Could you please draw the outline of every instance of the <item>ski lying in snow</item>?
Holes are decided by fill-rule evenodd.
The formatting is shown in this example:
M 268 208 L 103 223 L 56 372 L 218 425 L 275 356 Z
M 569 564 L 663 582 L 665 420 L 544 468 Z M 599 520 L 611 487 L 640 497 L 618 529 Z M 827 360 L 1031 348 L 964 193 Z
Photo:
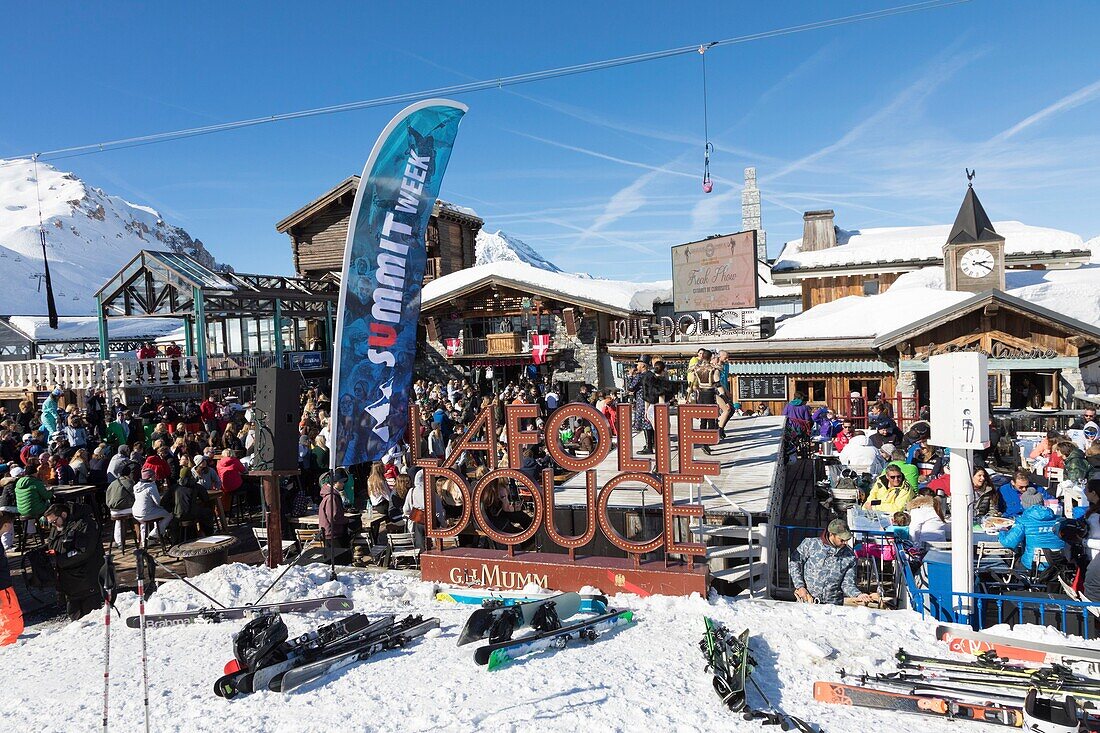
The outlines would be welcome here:
M 1020 727 L 1024 724 L 1021 709 L 997 704 L 976 704 L 958 701 L 939 696 L 914 695 L 817 680 L 814 684 L 814 699 L 820 702 L 888 710 L 962 720 L 969 720 L 1012 727 Z
M 255 669 L 244 669 L 224 675 L 215 682 L 214 689 L 217 695 L 228 699 L 260 689 L 268 689 L 271 680 L 296 666 L 308 663 L 326 653 L 338 653 L 348 645 L 383 631 L 392 625 L 395 618 L 391 615 L 382 616 L 371 623 L 364 614 L 354 614 L 341 620 L 321 627 L 281 646 L 279 650 L 279 660 Z
M 713 687 L 725 705 L 735 712 L 740 712 L 745 709 L 746 703 L 745 687 L 747 676 L 754 662 L 749 659 L 748 644 L 749 633 L 747 629 L 738 634 L 731 634 L 720 624 L 704 616 L 705 634 L 700 646 L 707 661 L 707 669 L 713 673 Z
M 302 613 L 321 609 L 328 611 L 345 611 L 354 609 L 353 599 L 343 596 L 328 596 L 326 597 L 257 605 L 221 608 L 206 608 L 189 611 L 158 614 L 146 614 L 146 627 L 165 627 L 206 622 L 213 623 L 230 620 L 238 620 L 266 613 Z M 134 616 L 126 619 L 127 626 L 131 628 L 140 628 L 140 617 Z
M 627 625 L 633 622 L 633 612 L 629 610 L 613 610 L 603 614 L 586 618 L 552 630 L 533 633 L 513 640 L 483 646 L 476 650 L 475 661 L 480 665 L 488 665 L 489 670 L 499 669 L 520 656 L 549 648 L 564 648 L 570 640 L 575 638 L 592 642 L 614 627 L 621 625 Z
M 553 593 L 527 593 L 520 591 L 497 591 L 446 587 L 438 589 L 435 598 L 439 602 L 475 605 L 492 608 L 517 605 L 548 600 L 559 594 Z M 599 594 L 580 594 L 581 600 L 579 612 L 586 613 L 602 613 L 606 611 L 607 596 Z
M 978 655 L 992 651 L 998 656 L 1019 661 L 1038 663 L 1053 663 L 1068 660 L 1077 660 L 1096 664 L 1100 664 L 1100 649 L 1075 646 L 1068 644 L 1054 644 L 1000 636 L 972 630 L 968 627 L 940 625 L 936 627 L 936 638 L 947 643 L 951 651 L 965 654 Z
M 562 593 L 529 602 L 510 605 L 492 603 L 473 611 L 459 635 L 458 646 L 487 638 L 493 643 L 505 642 L 511 639 L 516 630 L 529 626 L 541 631 L 553 630 L 555 620 L 571 617 L 580 611 L 583 599 L 578 593 Z
M 410 616 L 405 619 L 353 643 L 342 652 L 293 668 L 268 683 L 268 689 L 275 691 L 288 692 L 353 664 L 367 659 L 383 651 L 407 646 L 412 640 L 438 628 L 440 624 L 439 618 L 424 619 L 420 616 Z

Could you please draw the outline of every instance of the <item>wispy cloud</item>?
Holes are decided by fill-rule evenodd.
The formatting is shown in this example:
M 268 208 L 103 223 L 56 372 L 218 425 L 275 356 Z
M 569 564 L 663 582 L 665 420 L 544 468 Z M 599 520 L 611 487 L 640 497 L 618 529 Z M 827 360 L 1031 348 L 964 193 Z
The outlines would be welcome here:
M 985 53 L 984 49 L 955 55 L 935 63 L 917 80 L 896 95 L 888 102 L 860 121 L 835 141 L 789 164 L 770 176 L 762 177 L 762 181 L 770 183 L 792 173 L 805 169 L 818 160 L 844 149 L 856 142 L 868 132 L 901 111 L 909 113 L 934 91 L 961 69 Z
M 1092 101 L 1100 96 L 1100 79 L 1060 99 L 1026 118 L 995 136 L 989 142 L 997 143 L 1006 141 L 1034 125 L 1055 116 Z

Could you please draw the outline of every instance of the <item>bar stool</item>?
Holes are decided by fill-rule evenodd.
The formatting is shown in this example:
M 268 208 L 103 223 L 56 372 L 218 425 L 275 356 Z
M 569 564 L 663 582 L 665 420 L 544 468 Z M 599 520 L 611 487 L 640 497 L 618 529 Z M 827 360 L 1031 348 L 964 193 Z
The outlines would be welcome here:
M 131 530 L 135 545 L 139 544 L 139 535 L 140 529 L 139 525 L 133 518 L 133 514 L 132 509 L 125 509 L 120 511 L 110 510 L 109 513 L 110 518 L 114 523 L 114 530 L 109 545 L 109 549 L 117 543 L 121 550 L 125 553 L 126 547 L 125 543 L 127 533 L 127 527 Z
M 230 517 L 235 518 L 240 522 L 251 517 L 251 508 L 248 503 L 247 492 L 242 488 L 231 493 Z
M 142 548 L 148 551 L 149 547 L 149 541 L 152 535 L 152 529 L 157 526 L 159 520 L 138 520 L 134 522 L 139 528 L 138 540 Z M 155 540 L 159 547 L 159 554 L 164 555 L 166 548 L 164 535 L 167 531 L 163 531 L 155 534 Z
M 30 536 L 35 538 L 37 546 L 44 546 L 45 542 L 41 528 L 37 527 L 37 521 L 35 517 L 20 515 L 15 526 L 17 552 L 24 553 L 28 548 L 28 537 L 27 530 L 29 524 L 35 530 Z

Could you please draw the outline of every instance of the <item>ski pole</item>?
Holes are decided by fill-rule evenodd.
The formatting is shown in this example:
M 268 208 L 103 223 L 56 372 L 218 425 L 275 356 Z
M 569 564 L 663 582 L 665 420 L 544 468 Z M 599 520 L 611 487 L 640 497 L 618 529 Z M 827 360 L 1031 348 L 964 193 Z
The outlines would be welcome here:
M 149 733 L 150 727 L 149 700 L 147 656 L 146 635 L 146 625 L 144 583 L 145 578 L 144 545 L 135 551 L 135 558 L 137 562 L 137 590 L 139 598 L 139 611 L 141 635 L 143 689 L 144 719 L 144 727 L 145 733 Z
M 174 577 L 218 606 L 222 608 L 228 608 L 226 604 L 222 603 L 185 578 L 181 576 L 169 567 L 159 561 L 151 555 L 146 556 L 157 566 L 166 571 Z
M 279 583 L 289 570 L 297 565 L 306 555 L 306 550 L 311 548 L 317 543 L 316 538 L 307 543 L 302 549 L 299 554 L 280 574 L 251 605 L 258 605 L 267 594 L 271 590 Z
M 104 733 L 108 732 L 109 712 L 109 678 L 110 656 L 110 630 L 112 603 L 112 595 L 115 585 L 115 579 L 112 555 L 108 554 L 100 574 L 101 586 L 104 598 L 104 628 L 105 632 L 104 653 L 104 668 L 103 679 L 104 683 L 102 729 Z

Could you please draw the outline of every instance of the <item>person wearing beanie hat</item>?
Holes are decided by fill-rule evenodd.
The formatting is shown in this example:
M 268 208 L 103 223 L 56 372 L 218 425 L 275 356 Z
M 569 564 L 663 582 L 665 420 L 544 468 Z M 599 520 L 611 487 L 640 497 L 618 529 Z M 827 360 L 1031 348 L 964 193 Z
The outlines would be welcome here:
M 873 596 L 861 593 L 856 584 L 856 556 L 847 543 L 851 540 L 852 534 L 844 520 L 837 519 L 831 521 L 821 536 L 805 538 L 791 554 L 788 568 L 794 593 L 798 602 L 842 605 L 849 599 L 854 602 L 864 604 L 874 600 Z
M 132 508 L 134 519 L 140 522 L 156 522 L 154 533 L 164 541 L 165 533 L 172 518 L 172 513 L 161 506 L 161 496 L 155 479 L 156 475 L 155 467 L 149 466 L 143 466 L 141 470 L 141 480 L 133 485 L 134 503 Z

